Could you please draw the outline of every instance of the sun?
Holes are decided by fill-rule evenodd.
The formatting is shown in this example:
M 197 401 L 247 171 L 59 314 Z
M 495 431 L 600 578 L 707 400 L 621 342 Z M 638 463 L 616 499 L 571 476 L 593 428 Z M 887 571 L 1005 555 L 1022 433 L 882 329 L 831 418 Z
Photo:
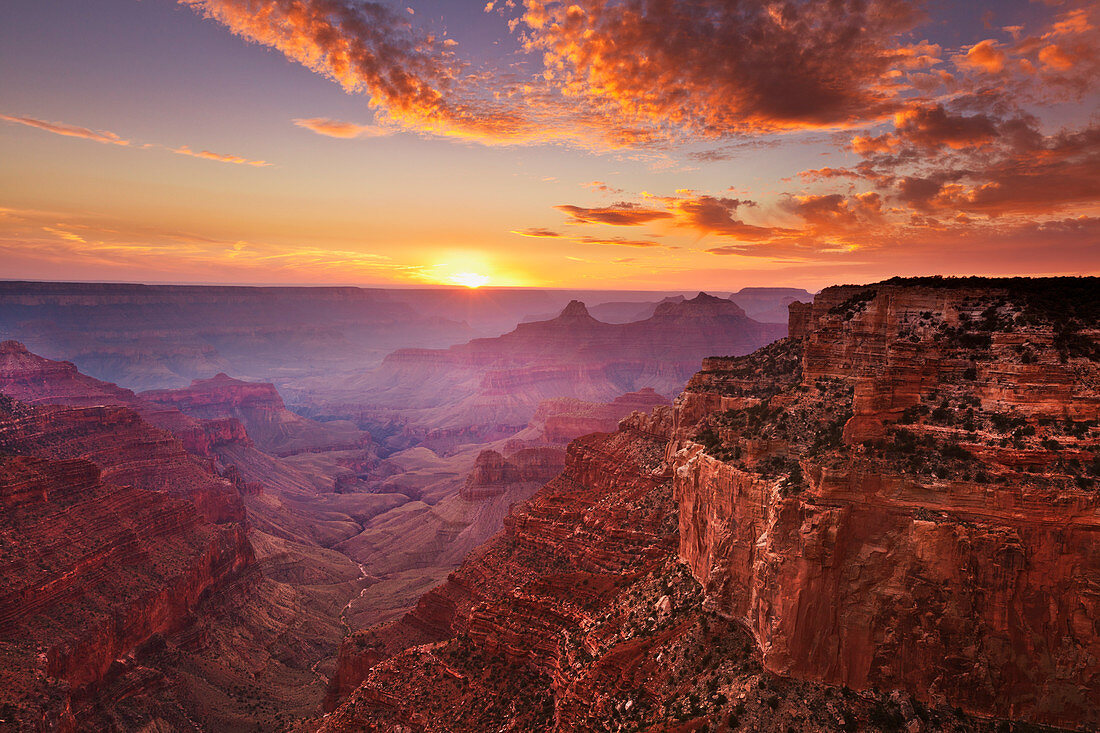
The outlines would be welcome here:
M 469 272 L 462 272 L 450 276 L 446 279 L 450 283 L 473 289 L 486 285 L 490 281 L 487 275 Z

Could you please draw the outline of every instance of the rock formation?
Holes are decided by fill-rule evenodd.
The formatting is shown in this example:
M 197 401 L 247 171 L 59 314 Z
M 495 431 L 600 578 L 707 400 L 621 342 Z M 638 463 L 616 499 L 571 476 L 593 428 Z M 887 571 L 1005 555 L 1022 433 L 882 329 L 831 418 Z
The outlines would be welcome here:
M 907 694 L 841 690 L 784 678 L 764 670 L 752 638 L 741 626 L 706 607 L 701 589 L 677 558 L 677 523 L 670 469 L 664 458 L 673 422 L 669 410 L 658 408 L 653 417 L 635 415 L 617 433 L 586 436 L 571 443 L 565 472 L 513 512 L 503 533 L 479 550 L 403 618 L 348 638 L 328 693 L 331 713 L 320 728 L 329 733 L 357 730 L 483 731 L 488 730 L 857 730 L 867 726 L 915 724 L 910 730 L 993 730 L 993 726 L 963 722 L 948 708 L 928 708 Z
M 81 423 L 96 419 L 96 414 L 59 412 L 62 408 L 31 408 L 0 397 L 0 426 L 5 456 L 0 458 L 0 647 L 6 717 L 17 719 L 22 729 L 65 730 L 75 727 L 96 703 L 97 689 L 110 674 L 122 674 L 128 655 L 157 636 L 173 633 L 186 626 L 204 595 L 253 562 L 253 551 L 229 501 L 214 503 L 207 492 L 232 491 L 230 486 L 187 490 L 183 485 L 197 477 L 161 444 L 143 444 L 139 453 L 117 461 L 103 461 L 103 451 L 90 451 L 92 457 L 111 467 L 106 472 L 90 460 L 68 456 L 89 452 L 82 440 L 95 436 L 99 441 L 131 430 L 132 412 L 120 422 L 107 421 L 102 432 Z M 164 485 L 153 489 L 153 464 L 165 461 Z M 66 428 L 83 434 L 73 441 L 62 441 Z M 29 429 L 44 424 L 52 428 L 48 434 Z M 211 524 L 203 518 L 204 513 L 223 524 Z M 123 446 L 130 438 L 124 435 L 117 439 Z
M 485 450 L 480 453 L 460 495 L 467 499 L 489 498 L 504 492 L 505 488 L 510 484 L 531 482 L 541 485 L 560 473 L 564 465 L 565 454 L 563 450 L 553 447 L 524 448 L 506 457 L 494 450 Z
M 515 436 L 517 444 L 526 441 L 534 443 L 566 444 L 575 438 L 594 432 L 615 432 L 620 420 L 635 411 L 648 412 L 657 406 L 670 405 L 671 401 L 658 394 L 651 388 L 644 388 L 637 391 L 624 394 L 607 403 L 596 403 L 568 398 L 558 398 L 540 402 L 527 428 Z
M 678 402 L 678 441 L 670 447 L 680 514 L 680 552 L 716 609 L 743 622 L 757 638 L 766 667 L 782 674 L 850 686 L 906 689 L 927 702 L 943 701 L 983 715 L 1071 726 L 1096 726 L 1100 692 L 1100 596 L 1093 580 L 1100 575 L 1100 498 L 1096 493 L 1100 370 L 1094 281 L 939 281 L 932 279 L 825 290 L 816 298 L 802 338 L 788 339 L 745 358 L 708 360 Z M 792 308 L 792 322 L 805 318 L 802 309 Z
M 323 691 L 321 666 L 330 664 L 345 628 L 333 610 L 362 589 L 359 567 L 338 553 L 248 529 L 250 522 L 287 534 L 286 526 L 323 527 L 334 522 L 334 513 L 296 518 L 278 498 L 293 470 L 257 451 L 236 419 L 203 420 L 146 402 L 129 391 L 82 375 L 69 364 L 42 359 L 11 342 L 0 347 L 0 389 L 40 404 L 27 405 L 0 394 L 0 664 L 0 729 L 97 730 L 179 729 L 274 725 L 280 716 L 308 717 L 314 713 Z M 234 463 L 219 463 L 223 450 L 247 461 L 262 460 L 264 479 L 276 492 L 247 480 Z M 187 445 L 202 435 L 207 443 Z M 230 431 L 217 440 L 221 426 Z
M 1100 360 L 1094 280 L 1002 281 L 925 279 L 826 289 L 807 307 L 791 307 L 793 336 L 742 357 L 707 359 L 672 410 L 626 419 L 617 433 L 574 440 L 564 474 L 513 511 L 503 534 L 478 551 L 405 617 L 350 638 L 342 651 L 324 730 L 482 730 L 503 725 L 561 730 L 623 729 L 874 730 L 1000 730 L 996 718 L 1086 729 L 1099 725 L 1100 673 L 1100 503 L 1097 460 Z
M 236 419 L 243 424 L 250 438 L 264 451 L 283 457 L 298 453 L 361 449 L 371 444 L 370 436 L 347 422 L 321 423 L 300 416 L 288 410 L 274 385 L 267 383 L 245 382 L 220 373 L 210 379 L 193 381 L 188 388 L 141 392 L 140 397 L 148 402 L 176 409 L 188 415 L 208 420 Z

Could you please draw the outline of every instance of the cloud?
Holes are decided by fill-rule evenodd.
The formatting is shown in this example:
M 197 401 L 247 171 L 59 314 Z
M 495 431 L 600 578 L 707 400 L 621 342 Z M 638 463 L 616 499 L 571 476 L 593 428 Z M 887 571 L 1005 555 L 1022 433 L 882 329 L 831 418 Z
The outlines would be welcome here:
M 522 236 L 536 238 L 561 238 L 563 235 L 555 231 L 543 228 L 533 227 L 521 230 L 514 230 L 510 233 Z
M 1007 57 L 1004 51 L 1000 49 L 998 42 L 993 39 L 985 39 L 969 47 L 965 54 L 961 54 L 955 57 L 956 64 L 962 67 L 977 70 L 991 74 L 998 74 L 1004 69 Z
M 272 164 L 262 160 L 250 160 L 237 155 L 216 153 L 207 150 L 195 151 L 185 145 L 178 148 L 170 148 L 171 152 L 181 155 L 220 162 L 258 167 L 270 167 Z
M 678 227 L 689 229 L 704 235 L 716 235 L 743 240 L 758 240 L 770 238 L 776 235 L 777 231 L 771 228 L 748 224 L 734 215 L 740 207 L 752 207 L 756 205 L 754 201 L 708 195 L 687 191 L 676 196 L 656 198 L 668 208 Z
M 395 131 L 373 125 L 362 125 L 350 122 L 325 118 L 306 118 L 304 119 L 294 119 L 293 124 L 321 135 L 337 138 L 380 137 L 392 134 Z
M 456 61 L 445 40 L 417 31 L 409 18 L 380 3 L 337 0 L 177 0 L 227 27 L 231 32 L 247 40 L 276 49 L 290 59 L 340 84 L 346 91 L 367 93 L 382 122 L 430 133 L 490 141 L 522 135 L 526 127 L 522 116 L 475 87 L 458 83 L 464 78 L 464 66 Z
M 554 208 L 568 215 L 572 224 L 624 226 L 642 226 L 654 223 L 663 225 L 668 228 L 690 232 L 697 237 L 714 236 L 743 243 L 753 243 L 779 246 L 800 232 L 784 228 L 751 224 L 736 215 L 739 208 L 753 208 L 757 204 L 753 201 L 705 194 L 685 190 L 669 196 L 644 195 L 645 203 L 620 201 L 608 207 L 582 207 L 574 205 L 559 205 Z M 675 249 L 679 247 L 644 239 L 609 238 L 590 235 L 569 237 L 575 241 L 594 244 Z M 514 233 L 528 236 L 564 236 L 552 230 L 530 229 Z
M 582 236 L 574 240 L 585 244 L 591 244 L 607 246 L 620 246 L 641 248 L 645 248 L 668 247 L 660 243 L 649 240 L 631 239 L 627 239 L 619 237 L 604 238 L 591 236 Z
M 44 121 L 26 117 L 18 117 L 0 114 L 0 120 L 26 125 L 60 135 L 85 139 L 100 143 L 131 147 L 131 141 L 123 138 L 112 132 L 91 129 L 65 123 Z M 261 160 L 251 160 L 237 155 L 217 153 L 206 150 L 196 151 L 185 145 L 178 147 L 163 146 L 156 144 L 133 145 L 135 148 L 148 149 L 164 148 L 176 154 L 220 162 L 246 165 L 258 167 L 267 167 L 273 164 Z
M 876 192 L 865 192 L 854 196 L 847 196 L 839 193 L 794 195 L 787 198 L 783 206 L 786 210 L 802 219 L 809 226 L 801 235 L 821 238 L 852 232 L 862 233 L 866 228 L 879 228 L 883 215 L 883 200 L 881 195 Z
M 846 173 L 874 184 L 882 194 L 919 213 L 963 212 L 999 216 L 1014 214 L 1051 214 L 1080 206 L 1093 207 L 1100 198 L 1100 123 L 1044 135 L 1039 120 L 1027 114 L 1014 112 L 1001 116 L 990 113 L 964 114 L 939 105 L 915 107 L 898 116 L 896 132 L 889 135 L 890 145 L 854 147 L 865 159 Z
M 656 248 L 660 247 L 674 249 L 679 247 L 673 247 L 649 240 L 635 239 L 630 239 L 619 237 L 599 237 L 586 235 L 578 236 L 565 235 L 556 231 L 543 228 L 533 227 L 521 230 L 514 230 L 510 233 L 520 236 L 538 238 L 564 238 L 578 243 L 611 246 L 621 246 L 643 248 Z
M 694 137 L 717 138 L 763 130 L 793 130 L 854 124 L 893 112 L 904 85 L 894 70 L 923 68 L 938 62 L 939 47 L 929 43 L 901 43 L 899 38 L 922 18 L 909 0 L 834 0 L 828 4 L 799 0 L 783 3 L 732 3 L 725 0 L 687 0 L 675 3 L 638 0 L 578 0 L 573 4 L 527 0 L 510 24 L 528 55 L 529 66 L 477 68 L 455 56 L 456 39 L 438 37 L 415 26 L 412 19 L 380 3 L 345 0 L 177 0 L 246 39 L 278 50 L 290 59 L 337 82 L 348 91 L 365 93 L 382 121 L 420 132 L 497 143 L 563 142 L 590 147 L 629 147 Z
M 659 209 L 648 208 L 637 203 L 625 202 L 618 202 L 609 206 L 588 208 L 572 205 L 559 205 L 554 208 L 567 214 L 574 222 L 588 224 L 604 224 L 614 226 L 637 226 L 661 219 L 669 219 L 673 216 L 670 212 Z
M 928 148 L 940 147 L 945 145 L 952 148 L 962 148 L 986 145 L 992 142 L 998 134 L 996 121 L 988 115 L 978 114 L 967 116 L 960 114 L 949 114 L 942 104 L 935 105 L 917 105 L 906 108 L 895 115 L 894 124 L 898 135 L 908 142 Z M 853 142 L 856 152 L 866 152 L 859 149 Z
M 584 182 L 579 185 L 590 190 L 612 194 L 621 194 L 623 189 L 611 186 L 602 181 L 594 180 L 595 181 Z
M 962 82 L 959 90 L 987 95 L 994 91 L 1019 103 L 1030 101 L 1045 103 L 1076 100 L 1095 88 L 1100 74 L 1100 29 L 1096 26 L 1100 9 L 1093 3 L 1080 7 L 1070 7 L 1081 2 L 1067 3 L 1032 34 L 1024 35 L 1025 26 L 1010 26 L 1003 29 L 1012 35 L 1012 42 L 1002 43 L 994 39 L 986 39 L 965 48 L 965 52 L 954 55 L 952 60 L 962 74 L 974 77 Z M 984 87 L 995 75 L 1000 86 L 995 88 Z
M 911 3 L 900 0 L 835 0 L 831 2 L 744 3 L 725 0 L 685 0 L 681 2 L 646 2 L 642 0 L 578 0 L 571 4 L 526 0 L 527 48 L 544 53 L 547 75 L 567 96 L 644 128 L 674 135 L 684 130 L 703 137 L 718 137 L 736 132 L 830 127 L 874 118 L 894 109 L 897 90 L 888 73 L 895 65 L 909 63 L 917 55 L 894 40 L 921 17 Z
M 113 132 L 96 130 L 60 122 L 50 122 L 27 117 L 20 117 L 0 114 L 0 119 L 12 123 L 25 125 L 60 135 L 85 139 L 100 143 L 124 146 L 130 146 L 130 141 L 122 138 Z

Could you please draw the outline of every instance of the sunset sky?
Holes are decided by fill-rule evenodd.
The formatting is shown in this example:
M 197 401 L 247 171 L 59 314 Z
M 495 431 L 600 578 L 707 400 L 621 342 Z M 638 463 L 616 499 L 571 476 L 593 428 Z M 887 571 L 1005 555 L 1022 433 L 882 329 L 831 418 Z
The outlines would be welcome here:
M 0 13 L 0 278 L 164 282 L 426 285 L 447 284 L 679 290 L 785 285 L 811 288 L 911 274 L 1100 274 L 1100 3 L 1004 0 L 998 2 L 619 0 L 366 3 L 344 0 L 5 0 Z

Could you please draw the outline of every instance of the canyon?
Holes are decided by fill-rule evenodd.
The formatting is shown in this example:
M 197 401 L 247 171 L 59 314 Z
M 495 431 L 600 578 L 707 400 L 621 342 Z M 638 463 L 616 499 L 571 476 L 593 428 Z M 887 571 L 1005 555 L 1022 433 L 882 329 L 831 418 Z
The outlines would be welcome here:
M 707 359 L 673 406 L 624 419 L 616 432 L 575 440 L 564 473 L 513 511 L 502 534 L 477 551 L 403 618 L 348 637 L 329 694 L 324 730 L 482 730 L 488 728 L 578 730 L 1013 730 L 999 719 L 1085 730 L 1100 724 L 1100 602 L 1097 533 L 1100 528 L 1098 347 L 1097 280 L 941 280 L 930 278 L 826 289 L 809 304 L 791 305 L 790 336 L 746 356 Z
M 223 371 L 181 387 L 136 391 L 85 374 L 72 362 L 43 358 L 18 341 L 0 342 L 0 394 L 6 402 L 0 420 L 7 536 L 0 562 L 6 576 L 0 644 L 12 673 L 0 710 L 0 724 L 39 729 L 132 729 L 150 724 L 171 729 L 242 730 L 306 725 L 317 715 L 345 633 L 400 616 L 476 547 L 498 531 L 512 504 L 527 498 L 562 469 L 568 440 L 596 427 L 612 425 L 633 409 L 668 402 L 649 388 L 604 404 L 562 398 L 507 441 L 473 442 L 439 455 L 406 439 L 407 447 L 394 452 L 348 420 L 315 421 L 290 410 L 274 384 L 231 378 Z M 127 287 L 87 288 L 90 296 L 54 298 L 99 329 L 111 321 L 86 312 L 154 306 Z M 225 293 L 207 294 L 199 302 L 223 305 Z M 15 300 L 32 307 L 38 296 L 25 293 Z M 175 294 L 185 306 L 190 292 Z
M 57 730 L 590 731 L 788 730 L 959 731 L 1090 729 L 1100 725 L 1100 491 L 1100 334 L 1096 279 L 998 280 L 917 278 L 829 288 L 803 301 L 788 289 L 753 289 L 729 299 L 705 295 L 566 303 L 553 319 L 533 318 L 544 295 L 496 295 L 466 310 L 477 329 L 512 318 L 503 335 L 433 346 L 423 332 L 415 350 L 397 344 L 385 357 L 351 349 L 292 363 L 257 351 L 251 372 L 223 353 L 204 367 L 113 384 L 13 340 L 0 343 L 0 659 L 0 729 Z M 2 297 L 103 326 L 99 314 L 191 295 L 168 288 L 14 288 L 8 283 Z M 317 318 L 332 293 L 236 292 L 204 293 L 204 307 L 268 297 L 277 320 L 291 302 Z M 398 322 L 420 323 L 393 294 L 367 292 L 336 313 L 349 321 L 371 302 Z M 458 314 L 474 295 L 426 295 Z M 785 308 L 789 323 L 777 325 L 761 315 Z M 219 329 L 244 328 L 231 309 Z M 361 346 L 386 343 L 360 330 Z

